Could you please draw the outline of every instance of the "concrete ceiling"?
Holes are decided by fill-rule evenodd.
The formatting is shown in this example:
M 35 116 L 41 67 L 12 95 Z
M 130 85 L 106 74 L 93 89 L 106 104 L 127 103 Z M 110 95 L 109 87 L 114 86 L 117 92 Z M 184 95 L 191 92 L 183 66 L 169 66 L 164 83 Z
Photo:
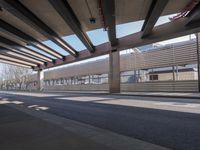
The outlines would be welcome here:
M 0 12 L 0 19 L 17 29 L 10 29 L 16 33 L 14 34 L 7 32 L 1 27 L 0 30 L 0 38 L 6 38 L 24 46 L 27 44 L 37 45 L 47 52 L 55 52 L 56 51 L 44 45 L 42 42 L 49 39 L 64 49 L 71 49 L 72 53 L 69 53 L 73 56 L 65 56 L 60 55 L 58 61 L 51 60 L 55 63 L 45 65 L 41 68 L 48 68 L 48 66 L 52 67 L 55 65 L 61 65 L 65 63 L 77 61 L 101 55 L 107 53 L 115 47 L 120 49 L 129 47 L 129 45 L 136 46 L 152 42 L 166 39 L 198 31 L 199 26 L 195 24 L 195 27 L 191 19 L 192 27 L 185 26 L 188 24 L 187 18 L 182 19 L 176 23 L 172 22 L 161 27 L 154 29 L 153 28 L 160 16 L 179 13 L 190 3 L 195 0 L 167 0 L 164 2 L 160 0 L 85 0 L 60 0 L 56 1 L 48 0 L 18 0 L 14 1 L 4 0 L 0 0 L 1 11 Z M 135 34 L 121 39 L 116 39 L 115 25 L 138 21 L 140 20 L 145 20 L 143 27 L 146 25 L 146 29 Z M 110 27 L 110 30 L 108 26 L 108 35 L 111 35 L 110 43 L 105 43 L 102 45 L 94 46 L 87 36 L 86 32 L 96 29 L 104 28 L 104 24 L 106 20 Z M 88 49 L 80 52 L 80 53 L 70 47 L 62 37 L 74 34 L 75 31 L 76 34 L 86 47 Z M 95 23 L 90 22 L 91 17 L 96 19 Z M 19 36 L 27 38 L 24 42 Z M 170 35 L 165 36 L 168 30 L 170 31 Z M 108 6 L 105 6 L 100 3 L 103 1 Z M 135 44 L 130 44 L 130 39 L 136 39 L 131 43 Z M 23 13 L 28 11 L 27 15 L 23 16 Z M 26 17 L 31 16 L 30 13 L 33 13 L 32 17 L 28 18 Z M 14 3 L 18 3 L 16 8 Z M 156 7 L 152 8 L 152 3 Z M 149 38 L 145 36 L 150 34 Z M 24 8 L 24 12 L 20 10 Z M 151 8 L 155 11 L 150 11 Z M 117 45 L 112 45 L 113 42 Z M 102 10 L 104 11 L 102 16 Z M 196 17 L 194 13 L 193 17 Z M 32 43 L 26 43 L 27 41 Z M 119 43 L 115 42 L 118 40 Z M 198 3 L 200 0 L 197 0 Z
M 46 24 L 57 33 L 61 36 L 71 35 L 73 32 L 57 12 L 51 5 L 48 0 L 18 0 L 23 4 Z M 97 0 L 67 0 L 79 20 L 84 31 L 89 31 L 100 28 L 103 28 L 101 19 L 99 11 L 99 5 Z M 152 0 L 115 0 L 116 6 L 115 4 L 116 14 L 116 24 L 120 24 L 137 21 L 144 20 L 149 9 Z M 13 25 L 19 29 L 32 36 L 40 40 L 46 40 L 46 38 L 31 27 L 4 9 L 1 13 L 1 18 L 5 21 Z M 191 0 L 170 0 L 166 7 L 162 13 L 164 15 L 172 14 L 180 12 L 187 4 Z M 90 23 L 89 18 L 91 17 L 90 12 L 89 14 L 89 8 L 92 14 L 92 17 L 96 18 L 96 23 L 94 24 Z M 88 9 L 86 1 L 88 2 Z

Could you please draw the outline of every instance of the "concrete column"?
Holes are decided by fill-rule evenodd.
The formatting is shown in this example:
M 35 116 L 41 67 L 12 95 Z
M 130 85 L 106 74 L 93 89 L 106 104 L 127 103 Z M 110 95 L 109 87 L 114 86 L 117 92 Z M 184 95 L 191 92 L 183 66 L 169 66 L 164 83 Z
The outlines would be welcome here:
M 197 56 L 197 64 L 198 78 L 198 92 L 200 92 L 200 56 L 199 43 L 199 35 L 200 37 L 199 33 L 196 33 L 196 42 Z
M 172 76 L 174 82 L 175 80 L 175 68 L 176 67 L 172 66 Z
M 89 82 L 90 85 L 91 82 L 91 78 L 90 80 L 91 76 L 90 74 L 89 76 L 89 80 L 88 78 Z
M 37 75 L 38 89 L 37 87 L 38 91 L 42 91 L 44 87 L 43 88 L 44 84 L 44 74 L 43 70 L 39 70 L 37 74 Z
M 119 51 L 113 51 L 115 52 L 111 52 L 109 55 L 109 92 L 112 93 L 120 93 L 120 58 Z
M 178 67 L 178 65 L 176 65 L 176 80 L 179 80 Z
M 140 70 L 138 70 L 137 81 L 138 82 L 140 82 L 141 78 L 140 80 Z

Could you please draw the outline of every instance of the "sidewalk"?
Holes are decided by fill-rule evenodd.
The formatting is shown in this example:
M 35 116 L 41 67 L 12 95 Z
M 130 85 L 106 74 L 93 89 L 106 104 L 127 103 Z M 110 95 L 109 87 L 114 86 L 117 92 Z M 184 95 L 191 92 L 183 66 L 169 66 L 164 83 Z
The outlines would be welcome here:
M 47 113 L 43 111 L 38 111 L 29 109 L 22 105 L 6 104 L 2 104 L 0 107 L 0 145 L 0 149 L 5 150 L 122 150 L 120 149 L 127 150 L 167 150 L 167 149 L 150 143 L 121 135 L 105 130 L 64 118 L 51 114 Z
M 175 92 L 177 93 L 169 92 L 122 92 L 118 94 L 115 95 L 133 96 L 142 96 L 149 97 L 147 96 L 154 97 L 162 97 L 177 98 L 186 98 L 195 99 L 199 99 L 200 101 L 200 93 L 181 93 Z
M 178 98 L 187 98 L 196 99 L 200 99 L 200 93 L 196 92 L 197 93 L 181 92 L 123 92 L 119 93 L 112 93 L 112 95 L 116 95 L 131 96 L 142 96 L 149 97 L 147 96 L 156 97 L 161 97 Z M 109 91 L 45 91 L 42 93 L 58 93 L 62 94 L 63 92 L 63 94 L 68 93 L 91 94 L 101 94 L 105 95 L 106 94 L 111 94 L 107 92 Z
M 112 93 L 112 95 L 132 96 L 136 96 L 155 97 L 161 97 L 178 98 L 185 98 L 196 99 L 200 99 L 200 93 L 196 92 L 197 93 L 181 92 L 122 92 L 120 93 Z M 14 94 L 23 94 L 21 93 L 27 94 L 27 93 L 31 95 L 32 94 L 46 94 L 77 94 L 96 94 L 101 95 L 111 94 L 107 92 L 109 91 L 45 91 L 39 92 L 35 91 L 31 92 L 27 91 L 0 91 L 0 93 Z
M 100 150 L 111 149 L 106 146 L 96 143 L 88 139 L 86 139 L 75 134 L 65 130 L 57 126 L 37 118 L 29 115 L 7 106 L 1 104 L 0 109 L 0 132 L 1 136 L 0 137 L 0 149 L 3 150 L 70 150 L 74 149 L 79 150 L 87 149 L 96 150 Z

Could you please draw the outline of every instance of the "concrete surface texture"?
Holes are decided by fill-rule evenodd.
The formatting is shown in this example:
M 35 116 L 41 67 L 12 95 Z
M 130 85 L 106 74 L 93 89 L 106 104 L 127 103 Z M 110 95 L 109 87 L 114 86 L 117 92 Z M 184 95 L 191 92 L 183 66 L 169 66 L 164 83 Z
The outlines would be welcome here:
M 136 96 L 114 95 L 110 95 L 103 93 L 37 93 L 15 92 L 1 92 L 0 95 L 0 134 L 0 149 L 6 150 L 15 149 L 53 149 L 57 150 L 62 149 L 114 149 L 157 149 L 198 150 L 200 146 L 200 128 L 199 123 L 200 103 L 199 99 L 181 98 Z
M 1 132 L 0 141 L 0 149 L 5 150 L 64 150 L 68 149 L 70 150 L 75 149 L 79 150 L 84 149 L 94 149 L 101 150 L 108 149 L 108 147 L 101 145 L 79 136 L 75 134 L 65 130 L 55 125 L 49 123 L 42 120 L 26 114 L 4 105 L 0 107 L 0 114 L 1 118 L 0 123 L 0 134 Z

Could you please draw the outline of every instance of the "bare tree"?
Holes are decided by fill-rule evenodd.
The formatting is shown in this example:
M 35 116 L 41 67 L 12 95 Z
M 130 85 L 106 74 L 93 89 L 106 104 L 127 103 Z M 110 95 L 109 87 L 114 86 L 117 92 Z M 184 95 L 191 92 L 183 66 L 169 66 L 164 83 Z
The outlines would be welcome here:
M 30 82 L 32 71 L 33 70 L 29 69 L 12 65 L 4 64 L 2 65 L 1 66 L 1 74 L 0 79 L 1 83 L 3 83 L 5 88 L 8 90 L 9 89 L 10 89 L 16 88 L 20 90 L 24 89 L 22 88 L 27 89 Z

